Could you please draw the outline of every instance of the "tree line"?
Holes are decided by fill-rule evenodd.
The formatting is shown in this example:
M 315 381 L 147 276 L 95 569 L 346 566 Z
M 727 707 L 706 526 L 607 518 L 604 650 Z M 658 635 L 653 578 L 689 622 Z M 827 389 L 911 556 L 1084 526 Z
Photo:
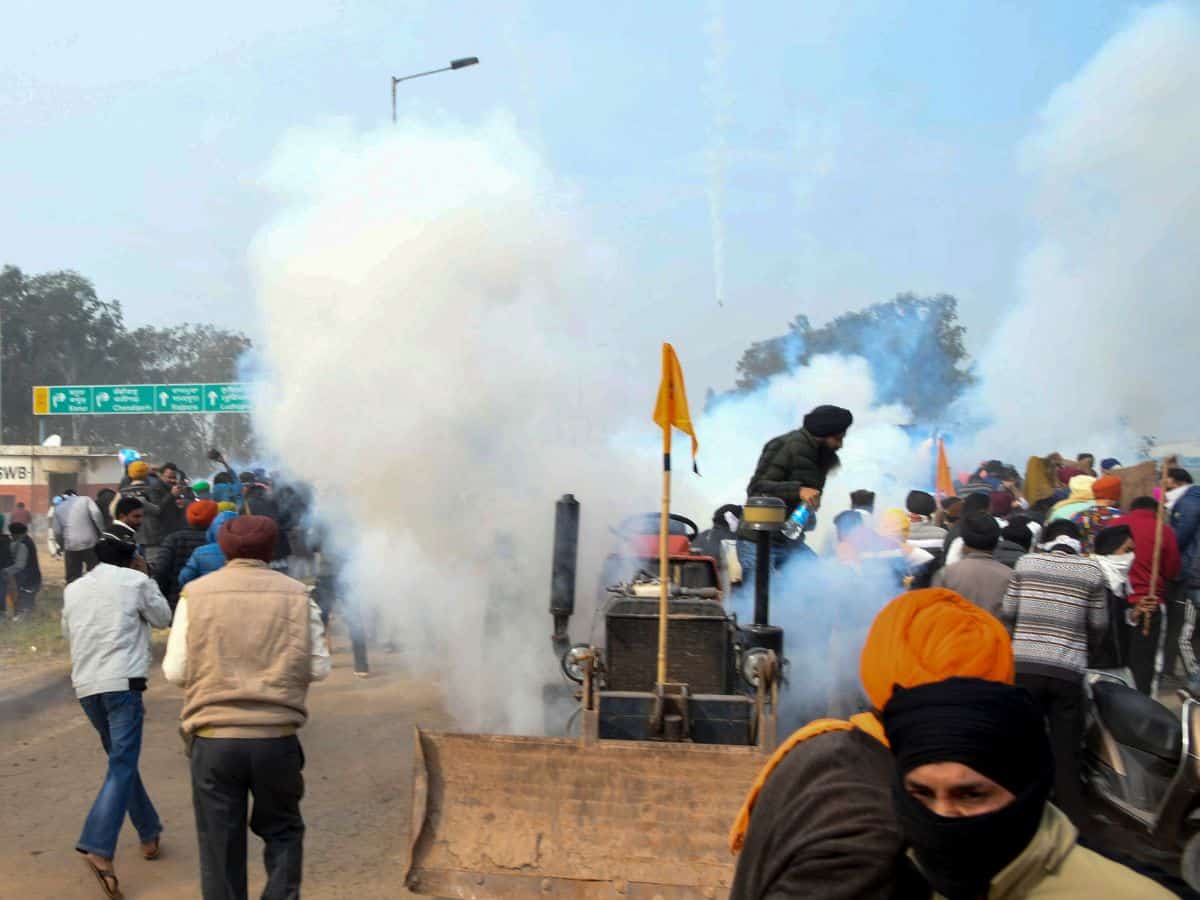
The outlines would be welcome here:
M 0 271 L 0 358 L 2 365 L 0 444 L 37 444 L 40 430 L 32 409 L 32 388 L 36 385 L 60 385 L 236 382 L 239 360 L 253 345 L 245 334 L 204 324 L 184 324 L 168 327 L 127 327 L 119 301 L 100 299 L 91 281 L 69 269 L 30 276 L 9 264 Z M 119 415 L 46 417 L 45 434 L 60 434 L 65 444 L 87 445 L 103 451 L 129 446 L 151 454 L 159 462 L 171 459 L 195 474 L 211 467 L 204 459 L 207 449 L 217 445 L 233 458 L 252 458 L 253 436 L 248 414 Z

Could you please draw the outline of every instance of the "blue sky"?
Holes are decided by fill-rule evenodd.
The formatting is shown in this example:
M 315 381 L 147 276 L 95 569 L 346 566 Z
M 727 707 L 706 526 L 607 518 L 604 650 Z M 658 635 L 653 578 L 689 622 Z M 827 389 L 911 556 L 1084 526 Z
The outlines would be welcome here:
M 645 327 L 666 330 L 683 316 L 695 337 L 695 380 L 723 387 L 733 380 L 733 364 L 748 341 L 777 333 L 800 311 L 817 321 L 907 290 L 955 293 L 976 347 L 1013 295 L 1018 261 L 1031 242 L 1027 187 L 1018 166 L 1019 147 L 1052 90 L 1072 76 L 1137 9 L 1125 2 L 977 2 L 803 3 L 215 3 L 181 12 L 166 5 L 6 4 L 0 71 L 0 260 L 31 272 L 72 267 L 93 279 L 102 295 L 122 300 L 132 324 L 208 321 L 255 331 L 246 248 L 273 208 L 258 179 L 286 130 L 340 116 L 362 129 L 386 125 L 389 114 L 388 76 L 434 67 L 455 56 L 478 55 L 482 66 L 401 85 L 401 107 L 408 114 L 476 121 L 499 107 L 510 110 L 559 175 L 576 185 L 595 236 L 613 247 L 645 297 Z M 725 306 L 715 303 L 706 161 L 719 133 L 724 144 Z M 714 12 L 723 6 L 725 67 L 714 77 Z

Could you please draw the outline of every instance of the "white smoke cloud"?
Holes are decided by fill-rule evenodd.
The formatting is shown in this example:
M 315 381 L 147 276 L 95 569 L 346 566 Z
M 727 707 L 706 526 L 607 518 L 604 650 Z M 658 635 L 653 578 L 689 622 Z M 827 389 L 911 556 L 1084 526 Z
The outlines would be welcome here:
M 598 557 L 605 524 L 620 512 L 654 507 L 656 476 L 651 465 L 644 474 L 607 452 L 600 436 L 628 413 L 616 309 L 604 300 L 594 246 L 579 233 L 570 187 L 554 177 L 508 116 L 496 115 L 479 127 L 408 122 L 389 130 L 359 134 L 343 124 L 297 132 L 285 139 L 264 180 L 281 198 L 282 211 L 256 241 L 253 256 L 267 339 L 262 351 L 272 380 L 256 424 L 287 471 L 314 485 L 321 511 L 349 558 L 350 590 L 384 616 L 414 668 L 442 677 L 452 713 L 466 726 L 536 731 L 541 727 L 541 684 L 555 673 L 549 642 L 548 588 L 553 499 L 574 490 L 586 501 L 582 544 Z M 639 396 L 649 418 L 654 386 L 641 383 Z
M 1200 131 L 1195 98 L 1200 95 L 1200 14 L 1194 6 L 1168 3 L 1142 11 L 1044 104 L 1038 127 L 1021 148 L 1021 160 L 1031 182 L 1038 238 L 1019 270 L 1016 305 L 981 358 L 982 404 L 995 420 L 977 442 L 984 456 L 1006 447 L 1022 447 L 1027 452 L 1092 450 L 1099 453 L 1131 454 L 1138 434 L 1185 438 L 1196 436 L 1191 400 L 1200 388 L 1200 369 L 1194 365 L 1192 344 L 1200 330 L 1200 252 L 1200 167 L 1195 163 Z

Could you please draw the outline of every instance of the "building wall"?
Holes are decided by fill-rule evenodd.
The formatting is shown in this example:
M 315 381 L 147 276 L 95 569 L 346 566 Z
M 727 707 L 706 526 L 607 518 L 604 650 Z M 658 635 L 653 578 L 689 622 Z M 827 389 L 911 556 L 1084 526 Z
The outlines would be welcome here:
M 35 514 L 46 514 L 54 495 L 70 488 L 94 497 L 98 491 L 106 487 L 115 489 L 121 480 L 123 469 L 116 454 L 92 454 L 87 447 L 49 447 L 18 445 L 0 445 L 0 513 L 8 514 L 21 501 Z

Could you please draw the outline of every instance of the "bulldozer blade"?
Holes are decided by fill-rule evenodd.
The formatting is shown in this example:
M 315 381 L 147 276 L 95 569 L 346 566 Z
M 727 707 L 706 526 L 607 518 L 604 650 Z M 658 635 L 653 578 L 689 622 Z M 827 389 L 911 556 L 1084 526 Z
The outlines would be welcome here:
M 451 898 L 511 898 L 549 895 L 576 898 L 726 898 L 735 863 L 727 844 L 728 831 L 766 756 L 753 747 L 611 741 L 584 744 L 574 739 L 428 732 L 417 729 L 410 856 L 404 884 L 415 893 Z

